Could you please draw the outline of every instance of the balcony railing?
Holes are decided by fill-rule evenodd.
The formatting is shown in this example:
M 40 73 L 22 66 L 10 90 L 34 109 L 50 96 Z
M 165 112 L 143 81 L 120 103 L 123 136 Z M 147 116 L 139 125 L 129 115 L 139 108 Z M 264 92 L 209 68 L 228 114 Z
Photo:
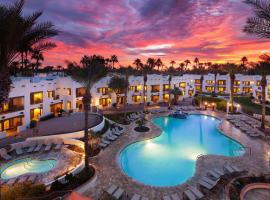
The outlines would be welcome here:
M 5 111 L 0 108 L 0 114 L 4 114 L 7 113 L 20 111 L 24 110 L 24 105 L 19 105 L 17 106 L 13 106 L 8 108 L 8 110 L 5 110 Z

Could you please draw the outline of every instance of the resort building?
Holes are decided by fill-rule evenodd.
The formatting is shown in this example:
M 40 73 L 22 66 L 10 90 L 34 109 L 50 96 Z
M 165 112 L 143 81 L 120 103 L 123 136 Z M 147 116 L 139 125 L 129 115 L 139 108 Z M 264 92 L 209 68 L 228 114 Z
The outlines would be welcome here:
M 53 75 L 48 75 L 45 77 L 32 77 L 28 78 L 16 77 L 12 78 L 12 86 L 8 102 L 4 104 L 0 105 L 0 138 L 7 137 L 11 135 L 27 128 L 31 120 L 39 120 L 40 117 L 50 114 L 58 115 L 61 110 L 68 112 L 75 112 L 82 111 L 83 107 L 82 98 L 85 92 L 85 87 L 81 84 L 73 80 L 69 77 Z M 161 103 L 168 102 L 169 98 L 169 89 L 177 87 L 181 88 L 185 97 L 192 96 L 197 92 L 213 93 L 216 85 L 216 94 L 230 94 L 230 79 L 228 75 L 217 75 L 215 85 L 215 76 L 212 74 L 204 75 L 203 80 L 200 75 L 185 74 L 185 75 L 172 77 L 170 86 L 168 76 L 156 75 L 148 75 L 146 86 L 146 91 L 145 102 L 152 105 Z M 125 95 L 123 91 L 117 94 L 112 92 L 108 86 L 111 77 L 108 75 L 95 84 L 91 90 L 92 98 L 92 106 L 98 109 L 106 109 L 114 104 L 123 105 L 125 101 Z M 261 76 L 249 76 L 237 74 L 234 84 L 234 93 L 239 94 L 252 95 L 256 98 L 260 98 L 261 92 L 260 82 Z M 142 76 L 131 76 L 129 79 L 130 86 L 127 97 L 127 103 L 132 105 L 143 103 L 143 86 L 144 84 Z M 267 100 L 270 100 L 270 77 L 268 77 L 269 84 L 266 91 Z

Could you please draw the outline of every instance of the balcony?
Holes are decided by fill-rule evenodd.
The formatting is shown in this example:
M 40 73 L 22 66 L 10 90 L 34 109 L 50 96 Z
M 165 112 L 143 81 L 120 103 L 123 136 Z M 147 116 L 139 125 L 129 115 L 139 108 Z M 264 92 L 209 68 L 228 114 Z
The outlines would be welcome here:
M 14 104 L 14 106 L 6 108 L 0 107 L 0 114 L 5 114 L 13 112 L 23 111 L 24 109 L 24 105 L 20 105 L 16 106 Z

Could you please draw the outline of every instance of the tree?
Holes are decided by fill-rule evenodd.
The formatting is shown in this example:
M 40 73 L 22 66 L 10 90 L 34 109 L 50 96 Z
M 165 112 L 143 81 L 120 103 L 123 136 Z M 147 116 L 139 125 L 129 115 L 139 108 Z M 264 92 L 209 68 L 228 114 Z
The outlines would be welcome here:
M 187 69 L 189 64 L 191 63 L 190 60 L 189 61 L 188 59 L 184 61 L 185 65 L 186 65 L 186 69 Z
M 186 70 L 185 63 L 180 63 L 178 69 L 178 70 L 182 75 Z
M 196 65 L 197 68 L 199 64 L 199 58 L 195 57 L 194 62 Z
M 154 65 L 151 59 L 150 60 L 148 59 L 149 62 L 146 62 L 149 64 L 141 65 L 141 70 L 143 74 L 143 83 L 144 81 L 143 90 L 143 104 L 145 108 L 146 93 L 146 89 L 147 77 L 149 73 L 153 71 L 154 67 Z
M 265 55 L 260 56 L 261 61 L 256 65 L 255 70 L 260 76 L 261 74 L 261 88 L 262 94 L 261 98 L 262 104 L 262 111 L 261 128 L 264 129 L 265 129 L 265 124 L 266 106 L 266 92 L 267 82 L 267 78 L 266 76 L 270 74 L 270 58 L 268 55 L 264 54 Z
M 105 63 L 105 59 L 102 57 L 97 55 L 87 56 L 86 55 L 81 58 L 80 64 L 81 62 L 81 66 L 76 64 L 77 63 L 69 63 L 68 66 L 68 75 L 69 75 L 75 80 L 81 83 L 86 89 L 85 93 L 83 97 L 84 113 L 84 131 L 85 163 L 85 170 L 89 172 L 89 163 L 88 159 L 89 153 L 89 147 L 88 142 L 89 138 L 88 133 L 88 114 L 90 109 L 92 96 L 91 95 L 91 91 L 90 91 L 93 85 L 102 78 L 106 76 L 109 70 L 106 66 Z
M 125 93 L 126 94 L 127 89 L 128 91 L 129 84 L 128 79 L 118 76 L 113 76 L 110 80 L 109 85 L 108 83 L 109 88 L 110 88 L 117 94 L 121 93 Z M 128 96 L 125 96 L 125 100 L 127 97 Z
M 142 63 L 140 59 L 138 58 L 132 63 L 136 66 L 136 70 L 139 70 L 141 67 Z
M 179 98 L 179 96 L 183 96 L 183 92 L 180 88 L 176 87 L 175 88 L 170 90 L 170 95 L 171 93 L 174 97 L 174 105 L 177 105 Z
M 269 6 L 270 8 L 270 2 L 265 0 L 246 0 L 245 2 L 250 5 L 254 7 L 255 13 L 255 17 L 250 17 L 248 18 L 245 26 L 243 31 L 249 34 L 253 34 L 263 38 L 270 38 L 270 11 Z
M 41 65 L 42 64 L 38 61 L 44 61 L 44 59 L 43 55 L 41 51 L 36 50 L 34 51 L 33 51 L 31 59 L 32 59 L 36 60 L 35 65 L 35 69 L 32 70 L 36 72 L 37 72 L 39 68 Z
M 146 63 L 149 67 L 150 68 L 153 70 L 155 68 L 156 62 L 154 58 L 148 58 Z
M 170 63 L 173 68 L 176 63 L 173 59 Z
M 212 64 L 208 69 L 210 73 L 214 74 L 214 94 L 216 94 L 217 84 L 217 74 L 221 72 L 221 68 L 219 64 Z
M 170 93 L 171 87 L 171 83 L 173 76 L 174 73 L 175 75 L 175 71 L 174 67 L 170 66 L 172 67 L 169 67 L 166 72 L 166 73 L 168 76 L 169 90 L 169 100 L 168 104 L 169 102 L 169 108 L 171 105 L 171 91 Z
M 163 66 L 163 63 L 160 58 L 158 58 L 155 63 L 156 67 L 157 66 L 159 72 L 160 68 L 164 67 Z
M 229 102 L 231 106 L 231 112 L 234 113 L 234 105 L 233 107 L 234 103 L 233 101 L 234 95 L 234 91 L 232 90 L 234 90 L 235 74 L 241 72 L 241 68 L 237 65 L 232 63 L 228 63 L 226 64 L 225 64 L 223 68 L 224 68 L 224 71 L 228 73 L 230 78 L 230 98 Z
M 47 46 L 47 44 L 53 44 L 46 40 L 58 34 L 58 31 L 54 27 L 52 23 L 50 22 L 39 23 L 38 20 L 42 14 L 42 12 L 35 12 L 30 15 L 26 16 L 22 14 L 23 8 L 25 1 L 23 0 L 18 0 L 12 5 L 0 5 L 0 48 L 0 104 L 7 101 L 10 89 L 11 82 L 9 69 L 11 64 L 19 55 L 24 46 L 28 49 L 40 49 Z
M 112 55 L 110 61 L 111 59 L 112 65 L 113 69 L 114 68 L 114 64 L 117 63 L 118 63 L 118 59 L 116 55 Z
M 245 56 L 241 58 L 242 65 L 245 66 L 246 66 L 246 64 L 248 61 L 247 56 L 246 58 Z

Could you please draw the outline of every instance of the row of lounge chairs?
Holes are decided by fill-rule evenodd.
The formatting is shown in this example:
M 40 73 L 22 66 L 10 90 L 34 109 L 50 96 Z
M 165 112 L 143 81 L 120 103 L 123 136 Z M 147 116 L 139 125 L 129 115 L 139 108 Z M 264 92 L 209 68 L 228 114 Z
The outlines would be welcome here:
M 177 110 L 188 111 L 195 111 L 196 108 L 193 106 L 175 106 L 176 111 Z
M 138 119 L 142 116 L 143 113 L 141 112 L 137 112 L 135 113 L 131 113 L 131 114 L 127 116 L 127 120 L 130 122 L 134 121 Z
M 119 128 L 120 127 L 115 127 L 105 133 L 102 137 L 101 142 L 100 141 L 99 146 L 103 149 L 105 148 L 118 138 L 119 136 L 123 134 L 124 130 Z
M 182 196 L 186 199 L 191 200 L 195 200 L 203 198 L 207 192 L 205 192 L 205 190 L 209 191 L 215 187 L 222 176 L 228 173 L 242 172 L 244 170 L 239 169 L 237 166 L 233 165 L 225 164 L 223 168 L 223 170 L 215 169 L 207 172 L 207 175 L 202 177 L 198 180 L 198 187 L 191 186 L 188 186 L 187 190 L 185 190 Z M 175 193 L 170 195 L 165 195 L 163 196 L 163 200 L 180 200 L 182 199 L 179 194 Z
M 6 180 L 5 179 L 1 179 L 1 185 L 6 185 L 11 186 L 17 183 L 23 183 L 28 182 L 33 184 L 37 181 L 38 177 L 38 175 L 33 174 L 31 175 L 24 175 L 17 177 Z
M 113 199 L 120 200 L 118 199 L 133 200 L 149 200 L 149 198 L 143 197 L 141 195 L 135 194 L 133 196 L 129 197 L 129 196 L 125 191 L 124 189 L 115 185 L 111 185 L 105 192 L 109 196 L 110 200 L 111 198 Z
M 264 133 L 257 129 L 260 127 L 260 122 L 252 118 L 248 117 L 244 115 L 238 115 L 236 116 L 228 116 L 227 119 L 229 121 L 236 127 L 240 129 L 241 131 L 245 133 L 251 137 L 257 137 L 262 136 L 264 135 Z
M 44 152 L 47 152 L 53 149 L 56 150 L 60 150 L 64 145 L 62 141 L 60 142 L 49 142 L 48 144 L 44 144 L 40 142 L 33 141 L 29 141 L 27 145 L 23 146 L 21 145 L 16 145 L 14 148 L 16 155 L 19 156 L 28 153 L 36 153 L 42 150 L 42 148 Z M 8 154 L 6 149 L 5 148 L 1 148 L 3 149 L 0 149 L 0 156 L 5 160 L 11 160 L 12 158 L 12 156 Z

